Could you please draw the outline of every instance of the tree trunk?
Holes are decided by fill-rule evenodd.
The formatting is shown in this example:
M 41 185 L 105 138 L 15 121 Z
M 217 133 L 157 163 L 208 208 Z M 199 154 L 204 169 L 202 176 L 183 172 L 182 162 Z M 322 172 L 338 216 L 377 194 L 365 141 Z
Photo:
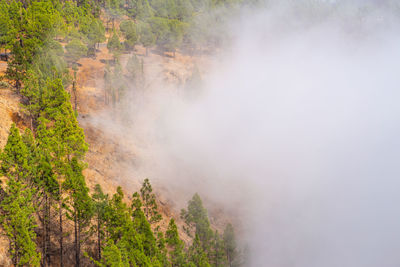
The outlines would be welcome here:
M 75 251 L 76 265 L 74 266 L 78 267 L 80 266 L 79 249 L 78 230 L 77 215 L 75 210 L 74 212 L 74 225 L 75 243 Z
M 59 223 L 60 223 L 59 227 L 60 235 L 59 239 L 60 251 L 60 267 L 62 267 L 64 266 L 63 261 L 63 227 L 62 222 L 63 224 L 62 215 L 62 201 L 61 197 L 62 193 L 60 188 L 60 192 L 59 209 Z
M 51 209 L 51 199 L 48 199 L 47 204 L 47 215 L 46 232 L 46 241 L 47 247 L 50 243 L 50 227 Z M 50 266 L 50 253 L 49 255 L 48 250 L 46 246 L 46 250 L 47 254 L 43 256 L 46 257 L 47 265 L 48 266 Z
M 77 242 L 78 248 L 77 246 L 78 250 L 77 252 L 78 256 L 78 261 L 77 266 L 79 267 L 80 265 L 80 248 L 81 250 L 80 241 L 81 225 L 78 221 L 78 236 L 77 234 L 78 240 L 78 244 Z
M 100 226 L 100 220 L 98 217 L 97 224 L 97 231 L 98 237 L 97 235 L 98 241 L 97 239 L 98 243 L 98 261 L 102 260 L 101 259 L 101 241 Z
M 42 266 L 46 266 L 47 247 L 47 210 L 47 194 L 45 194 L 44 207 L 43 225 L 43 251 Z

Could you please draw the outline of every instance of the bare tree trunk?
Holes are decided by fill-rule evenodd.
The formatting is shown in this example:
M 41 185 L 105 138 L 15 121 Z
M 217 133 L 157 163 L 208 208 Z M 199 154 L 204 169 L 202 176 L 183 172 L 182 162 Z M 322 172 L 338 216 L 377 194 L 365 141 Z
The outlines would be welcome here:
M 76 211 L 74 211 L 74 222 L 75 246 L 75 251 L 76 265 L 74 266 L 78 267 L 80 266 L 79 247 L 78 233 L 77 216 Z
M 78 221 L 78 231 L 77 235 L 78 239 L 78 252 L 77 250 L 78 256 L 78 264 L 77 266 L 79 267 L 80 265 L 80 252 L 81 248 L 80 239 L 81 228 L 81 225 Z
M 51 199 L 48 199 L 47 204 L 47 215 L 46 232 L 46 236 L 45 236 L 47 247 L 50 243 L 50 227 L 51 209 Z M 45 257 L 47 262 L 47 266 L 50 266 L 50 255 L 46 246 L 46 250 L 47 254 L 43 256 Z
M 44 212 L 43 221 L 43 251 L 42 266 L 46 266 L 47 246 L 47 243 L 46 245 L 47 239 L 47 219 L 47 194 L 45 194 Z
M 60 188 L 60 192 L 59 209 L 59 223 L 60 223 L 59 227 L 60 235 L 59 239 L 60 251 L 60 267 L 62 267 L 64 266 L 63 261 L 63 227 L 62 222 L 63 224 L 62 215 L 62 207 L 61 190 Z
M 101 241 L 100 226 L 100 220 L 98 217 L 97 224 L 97 236 L 98 234 L 97 238 L 98 240 L 97 239 L 98 243 L 98 261 L 102 260 L 101 259 Z

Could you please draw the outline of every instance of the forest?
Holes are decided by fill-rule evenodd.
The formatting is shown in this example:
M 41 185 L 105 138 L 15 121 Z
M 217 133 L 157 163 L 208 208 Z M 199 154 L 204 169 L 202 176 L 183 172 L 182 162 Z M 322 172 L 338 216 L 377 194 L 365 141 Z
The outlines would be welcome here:
M 145 178 L 139 192 L 127 197 L 119 186 L 113 195 L 105 194 L 99 184 L 89 189 L 82 171 L 88 166 L 84 159 L 88 148 L 83 129 L 78 125 L 75 93 L 78 60 L 84 57 L 95 57 L 99 43 L 107 42 L 107 47 L 114 59 L 107 63 L 104 75 L 107 85 L 105 101 L 115 104 L 123 97 L 123 88 L 116 82 L 119 78 L 121 66 L 118 57 L 125 51 L 132 51 L 139 44 L 146 48 L 174 54 L 177 49 L 194 54 L 209 45 L 218 45 L 220 37 L 209 30 L 210 26 L 200 22 L 202 17 L 216 10 L 228 14 L 242 4 L 237 0 L 201 1 L 187 0 L 78 0 L 74 1 L 54 0 L 0 0 L 0 46 L 3 58 L 7 60 L 7 69 L 0 82 L 2 87 L 9 87 L 20 97 L 22 108 L 30 123 L 23 131 L 14 124 L 10 128 L 7 142 L 0 155 L 0 169 L 2 177 L 0 204 L 0 220 L 1 230 L 8 242 L 8 256 L 13 266 L 217 266 L 239 266 L 241 262 L 232 225 L 228 223 L 221 234 L 211 226 L 207 211 L 199 195 L 195 194 L 181 214 L 181 218 L 185 223 L 185 232 L 192 238 L 190 243 L 181 240 L 175 220 L 170 218 L 167 230 L 163 232 L 158 225 L 162 217 L 158 211 L 157 200 L 149 180 Z M 133 81 L 140 81 L 141 62 L 133 55 L 126 65 Z M 213 25 L 217 20 L 207 22 Z

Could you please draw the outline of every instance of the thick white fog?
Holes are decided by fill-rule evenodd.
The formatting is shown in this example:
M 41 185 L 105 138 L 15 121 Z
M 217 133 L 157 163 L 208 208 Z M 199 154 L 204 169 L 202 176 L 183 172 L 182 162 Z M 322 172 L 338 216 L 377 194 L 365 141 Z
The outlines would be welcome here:
M 146 107 L 134 108 L 136 123 L 129 132 L 135 138 L 151 138 L 151 143 L 144 148 L 152 155 L 141 159 L 140 173 L 165 184 L 171 192 L 185 192 L 173 196 L 187 200 L 197 190 L 210 203 L 218 203 L 236 215 L 235 219 L 243 225 L 242 233 L 250 249 L 250 266 L 283 267 L 392 267 L 400 265 L 400 28 L 393 5 L 354 2 L 326 1 L 323 5 L 316 1 L 284 1 L 285 4 L 271 4 L 264 9 L 248 10 L 234 20 L 227 31 L 232 33 L 231 45 L 224 48 L 204 75 L 198 98 L 182 101 L 163 95 L 146 102 L 158 119 L 152 123 L 146 120 Z M 145 132 L 140 121 L 146 121 Z M 155 112 L 154 105 L 160 105 Z

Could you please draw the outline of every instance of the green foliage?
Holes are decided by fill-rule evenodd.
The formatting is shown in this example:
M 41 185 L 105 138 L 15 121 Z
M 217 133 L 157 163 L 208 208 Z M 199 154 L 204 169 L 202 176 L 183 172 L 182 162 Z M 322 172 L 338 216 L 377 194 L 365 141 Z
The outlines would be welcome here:
M 18 93 L 21 87 L 21 83 L 31 65 L 36 54 L 46 39 L 51 38 L 59 31 L 61 18 L 59 12 L 54 7 L 51 2 L 33 2 L 26 8 L 19 2 L 12 1 L 8 6 L 3 2 L 1 7 L 8 12 L 8 16 L 2 16 L 0 22 L 5 27 L 1 34 L 0 40 L 6 47 L 10 49 L 12 55 L 7 68 L 6 77 L 14 82 Z
M 85 178 L 82 173 L 83 167 L 74 156 L 71 161 L 68 167 L 66 174 L 66 179 L 63 184 L 64 189 L 68 194 L 67 198 L 63 201 L 66 205 L 67 213 L 67 218 L 74 222 L 75 242 L 76 265 L 79 266 L 80 260 L 80 254 L 81 252 L 80 247 L 86 233 L 85 231 L 91 221 L 93 213 L 93 205 L 92 200 L 89 195 L 89 190 L 86 185 Z
M 28 164 L 28 150 L 25 144 L 22 139 L 18 129 L 15 124 L 12 124 L 10 130 L 7 142 L 0 156 L 1 162 L 1 174 L 7 177 L 12 177 L 17 180 L 22 181 L 26 179 L 29 174 L 30 170 L 30 166 Z
M 207 266 L 208 263 L 216 267 L 220 267 L 228 265 L 232 267 L 237 260 L 236 242 L 233 228 L 231 224 L 227 225 L 225 230 L 223 236 L 219 236 L 218 231 L 213 232 L 210 227 L 210 223 L 208 218 L 207 211 L 203 206 L 202 201 L 198 194 L 195 194 L 191 200 L 189 201 L 187 210 L 181 210 L 181 216 L 184 220 L 186 224 L 185 231 L 190 235 L 195 234 L 195 237 L 189 251 L 189 260 L 196 266 Z
M 1 223 L 10 244 L 9 253 L 10 253 L 14 266 L 39 266 L 40 260 L 40 253 L 37 252 L 36 243 L 35 245 L 36 235 L 34 231 L 36 227 L 34 216 L 34 212 L 35 210 L 32 203 L 32 191 L 25 185 L 21 182 L 16 180 L 12 177 L 9 177 L 5 191 L 5 196 L 0 205 L 2 212 L 1 219 Z
M 67 51 L 66 55 L 67 61 L 72 62 L 70 63 L 75 63 L 81 58 L 87 54 L 88 48 L 78 39 L 72 39 L 65 47 L 66 51 Z
M 148 53 L 148 48 L 152 47 L 155 43 L 156 39 L 156 36 L 154 35 L 150 26 L 150 24 L 146 23 L 140 23 L 139 26 L 139 38 L 140 42 L 146 49 L 146 56 Z
M 185 30 L 187 24 L 175 19 L 170 19 L 158 17 L 154 17 L 149 21 L 151 26 L 152 31 L 156 38 L 156 43 L 159 49 L 166 51 L 170 51 L 175 52 L 176 49 L 180 47 L 182 43 Z
M 109 39 L 107 45 L 107 47 L 110 53 L 112 53 L 114 57 L 114 59 L 118 58 L 120 54 L 122 51 L 122 45 L 118 36 L 115 30 L 114 29 L 113 34 Z
M 146 266 L 150 266 L 153 256 L 157 255 L 157 248 L 155 243 L 155 239 L 148 223 L 145 219 L 144 215 L 140 213 L 140 209 L 131 214 L 131 212 L 127 205 L 123 201 L 124 195 L 121 188 L 118 186 L 117 191 L 110 200 L 105 212 L 106 236 L 108 237 L 107 244 L 103 251 L 103 256 L 99 264 L 112 264 L 107 262 L 106 251 L 110 251 L 114 263 L 120 261 L 114 261 L 116 258 L 122 260 L 122 262 L 128 262 L 132 265 Z
M 182 240 L 180 240 L 178 231 L 177 227 L 173 218 L 172 218 L 169 223 L 166 233 L 166 242 L 169 248 L 170 253 L 169 254 L 169 259 L 171 263 L 172 266 L 186 266 L 186 256 L 184 252 L 184 244 Z
M 121 79 L 123 75 L 122 72 L 122 67 L 119 61 L 120 60 L 115 60 L 114 64 L 107 63 L 104 74 L 105 86 L 105 90 L 106 104 L 108 104 L 110 100 L 111 99 L 113 107 L 115 107 L 118 102 L 123 98 L 124 94 L 126 88 L 123 79 Z
M 138 38 L 136 30 L 136 25 L 133 21 L 129 20 L 125 20 L 121 22 L 120 26 L 120 30 L 124 36 L 125 40 L 125 45 L 127 49 L 133 49 L 138 40 Z
M 134 17 L 139 20 L 144 21 L 145 21 L 150 18 L 153 17 L 154 13 L 154 12 L 149 3 L 148 0 L 136 0 L 136 12 Z
M 93 19 L 91 23 L 88 28 L 87 33 L 88 55 L 95 55 L 96 45 L 97 44 L 106 40 L 105 35 L 105 29 L 100 19 Z
M 143 202 L 144 213 L 146 217 L 149 222 L 154 223 L 158 222 L 161 220 L 161 216 L 157 210 L 158 207 L 156 202 L 156 198 L 154 193 L 152 193 L 153 189 L 148 178 L 147 177 L 144 181 L 140 190 L 141 197 Z
M 130 266 L 129 260 L 128 257 L 127 252 L 122 242 L 118 242 L 117 244 L 113 244 L 115 243 L 111 241 L 108 241 L 104 249 L 103 254 L 103 261 L 101 262 L 97 262 L 95 263 L 99 266 L 110 267 L 123 267 Z
M 108 195 L 104 193 L 100 185 L 98 184 L 97 183 L 94 189 L 94 194 L 92 195 L 92 199 L 94 203 L 94 214 L 96 222 L 96 224 L 92 226 L 92 231 L 96 234 L 97 242 L 97 259 L 101 261 L 102 241 L 105 237 L 106 225 L 106 214 L 109 198 L 108 200 Z
M 208 218 L 208 214 L 207 210 L 203 206 L 202 201 L 199 195 L 196 193 L 189 202 L 187 210 L 181 210 L 181 216 L 187 224 L 188 228 L 186 228 L 188 234 L 191 234 L 190 230 L 194 229 L 195 234 L 197 235 L 204 248 L 209 244 L 207 244 L 210 240 L 213 234 L 210 228 L 210 223 Z
M 36 225 L 34 217 L 35 208 L 33 204 L 33 196 L 35 190 L 27 185 L 29 174 L 32 174 L 32 170 L 33 166 L 29 166 L 32 160 L 32 156 L 27 145 L 31 143 L 31 136 L 25 135 L 26 144 L 20 134 L 14 123 L 11 127 L 7 143 L 1 155 L 1 168 L 2 174 L 8 178 L 6 187 L 4 191 L 4 197 L 0 204 L 1 212 L 0 220 L 2 226 L 9 241 L 9 250 L 14 266 L 20 266 L 27 265 L 34 266 L 38 266 L 40 261 L 40 255 L 36 250 L 36 246 L 35 242 L 36 236 L 34 229 Z
M 212 250 L 210 254 L 210 262 L 213 266 L 218 267 L 222 267 L 227 265 L 227 257 L 226 252 L 225 243 L 218 233 L 219 232 L 215 230 L 214 237 L 211 242 Z
M 189 249 L 188 254 L 188 258 L 190 263 L 197 267 L 210 267 L 210 265 L 208 261 L 207 255 L 204 250 L 200 240 L 199 236 L 196 234 L 192 244 Z
M 135 192 L 131 203 L 127 203 L 121 188 L 110 198 L 97 185 L 91 197 L 83 174 L 85 153 L 88 149 L 83 131 L 80 127 L 66 91 L 72 80 L 69 67 L 77 71 L 77 61 L 84 56 L 94 56 L 97 44 L 105 41 L 105 28 L 100 18 L 100 8 L 104 8 L 105 16 L 112 25 L 113 32 L 106 45 L 114 57 L 114 62 L 105 66 L 106 98 L 112 98 L 114 105 L 124 97 L 123 71 L 118 59 L 123 48 L 114 26 L 116 20 L 126 13 L 135 19 L 122 21 L 120 28 L 126 49 L 130 50 L 140 42 L 147 50 L 156 45 L 159 50 L 174 52 L 185 44 L 195 43 L 189 34 L 196 18 L 200 19 L 214 7 L 220 8 L 230 5 L 227 1 L 151 0 L 57 1 L 12 1 L 0 0 L 0 46 L 11 53 L 7 66 L 6 77 L 21 97 L 23 110 L 30 119 L 30 128 L 21 135 L 17 127 L 12 125 L 6 146 L 0 155 L 2 175 L 6 177 L 7 183 L 3 190 L 4 198 L 0 205 L 1 212 L 0 219 L 1 225 L 10 243 L 10 253 L 14 266 L 46 266 L 70 264 L 69 246 L 64 249 L 66 217 L 74 227 L 75 255 L 75 266 L 80 266 L 82 252 L 94 259 L 90 241 L 96 240 L 97 251 L 95 263 L 99 266 L 201 266 L 235 264 L 237 256 L 233 230 L 227 226 L 223 238 L 211 230 L 207 214 L 199 197 L 195 195 L 182 215 L 187 225 L 186 230 L 195 236 L 192 244 L 188 250 L 179 238 L 178 230 L 174 220 L 170 221 L 165 236 L 156 225 L 162 219 L 157 210 L 157 202 L 149 181 L 145 180 L 139 194 Z M 143 83 L 143 63 L 133 54 L 126 64 L 127 73 L 136 84 Z M 199 27 L 196 37 L 201 36 L 208 42 L 217 38 L 207 36 L 207 30 Z M 57 237 L 59 248 L 52 247 Z M 58 252 L 58 257 L 51 257 L 56 248 Z M 59 40 L 67 42 L 64 49 Z M 35 232 L 41 234 L 38 242 Z M 51 260 L 56 258 L 60 260 L 58 264 Z M 58 224 L 53 223 L 57 215 Z
M 234 265 L 234 263 L 237 263 L 238 254 L 237 249 L 236 240 L 233 226 L 231 224 L 227 224 L 223 234 L 223 240 L 226 252 L 227 261 L 230 267 Z
M 31 68 L 41 75 L 41 77 L 55 77 L 63 79 L 63 81 L 67 82 L 69 77 L 68 76 L 67 65 L 64 59 L 64 50 L 60 43 L 53 40 L 47 40 L 42 47 L 41 47 L 34 60 L 35 64 Z M 29 78 L 25 80 L 29 80 Z

